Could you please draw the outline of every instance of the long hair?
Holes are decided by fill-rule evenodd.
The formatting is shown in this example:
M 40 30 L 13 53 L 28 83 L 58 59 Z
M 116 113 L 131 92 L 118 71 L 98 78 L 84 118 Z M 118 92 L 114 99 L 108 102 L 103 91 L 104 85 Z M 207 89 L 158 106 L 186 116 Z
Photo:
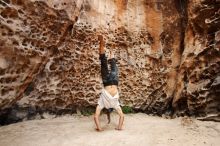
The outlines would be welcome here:
M 110 109 L 104 109 L 104 113 L 105 112 L 107 116 L 108 124 L 111 122 L 111 116 L 110 115 L 113 110 L 113 108 L 108 108 Z

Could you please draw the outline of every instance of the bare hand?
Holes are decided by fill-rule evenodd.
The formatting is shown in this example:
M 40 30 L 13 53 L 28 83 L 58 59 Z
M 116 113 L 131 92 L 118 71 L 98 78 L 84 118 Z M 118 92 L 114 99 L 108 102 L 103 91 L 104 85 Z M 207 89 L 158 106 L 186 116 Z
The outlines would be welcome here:
M 101 132 L 105 130 L 96 128 L 96 131 Z
M 114 129 L 120 131 L 123 129 L 117 128 Z

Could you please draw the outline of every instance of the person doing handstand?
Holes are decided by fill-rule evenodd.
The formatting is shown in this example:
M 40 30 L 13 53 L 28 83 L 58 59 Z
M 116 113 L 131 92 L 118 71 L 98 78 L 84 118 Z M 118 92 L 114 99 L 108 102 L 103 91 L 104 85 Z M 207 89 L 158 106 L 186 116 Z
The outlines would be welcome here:
M 124 119 L 124 115 L 120 106 L 119 100 L 118 83 L 118 69 L 116 65 L 116 60 L 112 51 L 110 51 L 110 57 L 109 61 L 105 55 L 105 43 L 103 37 L 104 36 L 99 35 L 98 38 L 99 42 L 100 40 L 99 54 L 100 54 L 99 58 L 101 62 L 101 72 L 102 80 L 104 87 L 101 92 L 100 99 L 99 97 L 97 108 L 96 106 L 96 111 L 94 115 L 94 119 L 96 126 L 96 130 L 99 131 L 103 131 L 103 130 L 100 125 L 99 118 L 101 112 L 103 108 L 109 109 L 114 108 L 117 112 L 119 116 L 119 121 L 118 126 L 114 129 L 118 130 L 122 130 L 123 123 Z M 108 60 L 110 64 L 110 72 L 108 69 Z

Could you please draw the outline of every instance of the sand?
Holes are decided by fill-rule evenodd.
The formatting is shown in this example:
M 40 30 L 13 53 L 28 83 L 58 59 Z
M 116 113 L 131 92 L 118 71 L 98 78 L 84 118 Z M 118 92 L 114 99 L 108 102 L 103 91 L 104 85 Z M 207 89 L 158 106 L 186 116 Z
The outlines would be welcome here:
M 73 116 L 63 116 L 61 117 L 27 121 L 22 122 L 0 127 L 0 146 L 220 146 L 220 123 L 216 122 L 199 121 L 195 119 L 185 118 L 167 119 L 159 117 L 155 117 L 140 113 L 136 114 L 127 114 L 125 118 L 124 130 L 120 131 L 114 130 L 117 124 L 118 119 L 117 115 L 113 113 L 112 116 L 112 122 L 107 125 L 107 120 L 105 115 L 102 115 L 100 119 L 104 132 L 98 132 L 94 130 L 95 126 L 93 122 L 93 117 L 91 116 L 86 117 L 77 115 Z

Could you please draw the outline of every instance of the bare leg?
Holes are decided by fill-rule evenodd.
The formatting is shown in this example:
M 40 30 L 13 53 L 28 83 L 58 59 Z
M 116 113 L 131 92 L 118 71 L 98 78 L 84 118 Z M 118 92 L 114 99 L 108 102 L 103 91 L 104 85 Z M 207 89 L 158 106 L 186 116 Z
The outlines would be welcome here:
M 119 116 L 119 123 L 117 128 L 114 129 L 118 130 L 122 130 L 122 128 L 124 120 L 124 115 L 122 111 L 121 107 L 117 108 L 116 110 Z
M 99 131 L 103 131 L 103 129 L 101 129 L 99 119 L 100 114 L 101 110 L 101 107 L 100 109 L 99 104 L 96 108 L 96 113 L 95 111 L 94 119 L 96 126 L 96 130 Z
M 105 46 L 104 48 L 105 44 L 104 39 L 102 35 L 98 35 L 98 39 L 100 42 L 99 53 L 101 54 L 105 54 Z

